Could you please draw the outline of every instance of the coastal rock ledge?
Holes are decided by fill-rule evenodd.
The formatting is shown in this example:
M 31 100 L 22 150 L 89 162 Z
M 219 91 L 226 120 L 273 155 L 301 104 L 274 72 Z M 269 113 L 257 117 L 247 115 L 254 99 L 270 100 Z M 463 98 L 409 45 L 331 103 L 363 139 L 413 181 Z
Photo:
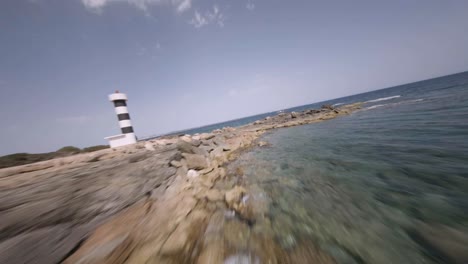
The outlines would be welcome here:
M 223 187 L 222 182 L 239 176 L 226 174 L 225 164 L 235 159 L 243 149 L 259 145 L 266 146 L 266 142 L 257 143 L 257 139 L 267 130 L 318 122 L 354 112 L 361 108 L 359 103 L 338 108 L 326 107 L 321 109 L 277 115 L 240 127 L 219 129 L 211 133 L 177 136 L 167 136 L 116 149 L 109 149 L 0 170 L 0 263 L 205 263 L 223 263 L 229 260 L 251 257 L 262 263 L 304 263 L 296 256 L 305 255 L 318 263 L 334 263 L 333 259 L 317 249 L 312 255 L 299 246 L 289 253 L 284 250 L 272 239 L 260 236 L 254 236 L 245 220 L 231 217 L 239 214 L 260 221 L 262 214 L 250 210 L 246 199 L 247 191 L 242 185 Z M 256 242 L 253 256 L 235 255 L 245 249 L 246 237 Z M 224 230 L 224 238 L 219 236 L 220 230 Z

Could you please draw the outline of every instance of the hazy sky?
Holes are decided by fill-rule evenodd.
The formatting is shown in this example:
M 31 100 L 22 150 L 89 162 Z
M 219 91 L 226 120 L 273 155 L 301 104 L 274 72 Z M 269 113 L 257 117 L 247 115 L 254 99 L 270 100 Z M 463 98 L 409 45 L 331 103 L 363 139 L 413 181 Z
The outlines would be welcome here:
M 246 0 L 0 0 L 0 109 L 3 124 L 0 139 L 0 153 L 53 151 L 65 145 L 85 146 L 108 143 L 102 138 L 120 133 L 116 116 L 107 95 L 117 89 L 128 94 L 130 112 L 136 134 L 142 137 L 295 106 L 468 70 L 468 1 L 428 0 L 374 1 Z

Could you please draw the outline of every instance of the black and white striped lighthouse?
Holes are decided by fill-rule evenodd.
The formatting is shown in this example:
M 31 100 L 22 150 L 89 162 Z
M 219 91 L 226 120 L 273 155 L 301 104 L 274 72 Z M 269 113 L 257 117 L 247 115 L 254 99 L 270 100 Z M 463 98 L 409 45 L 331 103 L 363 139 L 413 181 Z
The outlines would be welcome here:
M 105 138 L 109 140 L 110 147 L 117 147 L 136 143 L 137 142 L 133 127 L 131 123 L 129 112 L 127 106 L 127 102 L 128 98 L 127 98 L 126 94 L 117 91 L 114 93 L 109 95 L 109 99 L 114 105 L 115 110 L 118 119 L 122 134 L 114 136 L 109 137 Z

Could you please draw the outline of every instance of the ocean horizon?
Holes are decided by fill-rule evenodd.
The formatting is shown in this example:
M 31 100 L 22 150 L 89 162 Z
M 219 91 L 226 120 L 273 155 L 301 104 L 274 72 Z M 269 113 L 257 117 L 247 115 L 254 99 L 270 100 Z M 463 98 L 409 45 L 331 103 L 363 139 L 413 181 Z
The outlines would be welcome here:
M 385 91 L 402 87 L 416 87 L 427 82 L 432 82 L 448 77 L 452 77 L 464 75 L 468 75 L 468 71 L 467 71 L 441 76 L 400 85 L 388 87 L 361 93 L 341 97 L 298 106 L 291 107 L 253 115 L 215 123 L 192 128 L 184 129 L 161 134 L 141 137 L 139 140 L 150 140 L 162 136 L 203 133 L 207 133 L 216 129 L 220 129 L 224 127 L 236 127 L 248 124 L 261 119 L 278 114 L 280 111 L 285 112 L 302 111 L 308 109 L 318 109 L 323 105 L 331 105 L 335 107 L 342 105 L 360 102 L 375 103 L 392 99 L 397 95 L 387 95 Z M 384 97 L 375 97 L 381 95 Z M 375 107 L 379 107 L 378 103 Z

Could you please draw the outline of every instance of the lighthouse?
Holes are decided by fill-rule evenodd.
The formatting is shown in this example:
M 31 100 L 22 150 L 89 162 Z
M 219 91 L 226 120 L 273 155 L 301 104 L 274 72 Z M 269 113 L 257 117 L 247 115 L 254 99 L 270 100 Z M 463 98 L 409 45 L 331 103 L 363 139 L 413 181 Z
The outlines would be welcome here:
M 122 134 L 108 137 L 104 138 L 109 141 L 110 148 L 113 148 L 133 144 L 137 142 L 136 138 L 130 118 L 129 112 L 127 106 L 127 102 L 128 98 L 127 98 L 126 94 L 117 91 L 114 93 L 109 95 L 109 100 L 113 103 L 118 120 L 119 124 Z

